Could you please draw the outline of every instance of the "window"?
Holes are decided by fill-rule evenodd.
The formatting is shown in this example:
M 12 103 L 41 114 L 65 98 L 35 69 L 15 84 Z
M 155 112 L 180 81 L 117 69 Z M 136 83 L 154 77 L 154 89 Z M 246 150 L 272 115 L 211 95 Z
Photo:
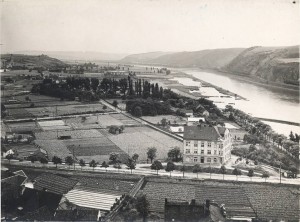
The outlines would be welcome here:
M 190 149 L 186 149 L 186 154 L 189 154 L 190 153 Z
M 221 159 L 223 158 L 220 158 L 220 162 L 221 164 L 223 160 Z
M 216 143 L 212 143 L 214 144 L 214 148 L 217 148 L 217 144 Z
M 198 147 L 198 142 L 196 141 L 194 141 L 194 147 Z
M 198 154 L 198 150 L 194 150 L 194 154 Z
M 211 162 L 211 158 L 207 158 L 207 162 L 210 163 Z
M 201 154 L 204 154 L 204 150 L 201 150 Z
M 208 147 L 211 147 L 211 142 L 208 142 Z
M 219 148 L 223 149 L 221 148 L 223 148 L 223 144 L 219 144 Z
M 214 163 L 217 163 L 217 158 L 214 158 Z
M 201 157 L 201 163 L 204 163 L 204 157 Z
M 214 150 L 214 155 L 217 155 L 217 150 Z
M 198 162 L 198 157 L 194 157 L 194 162 Z
M 186 146 L 190 146 L 190 141 L 186 141 Z
M 204 147 L 204 142 L 201 142 L 201 147 Z
M 211 155 L 209 154 L 211 154 L 211 150 L 207 150 L 207 154 Z

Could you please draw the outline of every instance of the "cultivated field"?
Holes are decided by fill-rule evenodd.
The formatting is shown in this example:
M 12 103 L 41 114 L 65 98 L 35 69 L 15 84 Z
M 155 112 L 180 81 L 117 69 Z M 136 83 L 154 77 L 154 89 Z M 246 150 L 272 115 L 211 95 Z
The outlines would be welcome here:
M 62 120 L 52 120 L 50 121 L 40 121 L 38 122 L 39 124 L 42 129 L 42 130 L 46 131 L 61 130 L 70 130 L 70 127 L 66 125 L 64 121 Z
M 164 134 L 158 132 L 148 127 L 129 127 L 125 128 L 124 132 L 120 134 L 116 135 L 110 134 L 109 139 L 113 142 L 125 152 L 129 151 L 129 155 L 133 155 L 136 152 L 139 156 L 139 161 L 145 161 L 148 159 L 146 154 L 149 147 L 153 147 L 157 148 L 157 159 L 163 160 L 167 158 L 167 154 L 170 149 L 175 146 L 182 147 L 182 142 L 175 139 Z
M 36 132 L 41 131 L 41 129 L 39 125 L 34 122 L 20 122 L 18 123 L 6 123 L 7 128 L 9 132 L 17 133 L 28 132 Z
M 60 140 L 35 140 L 34 143 L 47 152 L 49 160 L 52 160 L 53 156 L 56 156 L 60 158 L 64 161 L 65 157 L 70 156 L 72 156 L 72 154 L 64 143 Z
M 90 138 L 104 137 L 103 136 L 99 131 L 92 129 L 89 130 L 75 130 L 59 131 L 55 132 L 57 131 L 38 132 L 35 134 L 36 138 L 36 139 L 43 140 L 52 140 L 56 139 L 61 136 L 71 136 L 71 139 Z

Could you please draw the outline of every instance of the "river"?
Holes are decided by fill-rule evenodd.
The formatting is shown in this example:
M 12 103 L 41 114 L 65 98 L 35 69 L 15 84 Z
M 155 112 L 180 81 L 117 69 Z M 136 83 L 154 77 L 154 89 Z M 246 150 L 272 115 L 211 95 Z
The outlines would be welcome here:
M 272 88 L 266 87 L 235 79 L 220 73 L 216 73 L 194 69 L 181 69 L 179 70 L 194 77 L 237 94 L 247 99 L 248 100 L 236 100 L 233 97 L 229 98 L 220 93 L 215 89 L 211 87 L 200 87 L 199 91 L 206 96 L 213 96 L 208 99 L 212 100 L 221 108 L 230 103 L 232 106 L 256 117 L 289 121 L 294 122 L 300 122 L 299 92 L 278 88 Z M 300 127 L 291 125 L 269 122 L 265 122 L 268 124 L 276 131 L 285 135 L 288 135 L 292 131 L 300 134 Z M 185 81 L 183 77 L 179 82 L 189 85 L 191 84 L 191 79 Z

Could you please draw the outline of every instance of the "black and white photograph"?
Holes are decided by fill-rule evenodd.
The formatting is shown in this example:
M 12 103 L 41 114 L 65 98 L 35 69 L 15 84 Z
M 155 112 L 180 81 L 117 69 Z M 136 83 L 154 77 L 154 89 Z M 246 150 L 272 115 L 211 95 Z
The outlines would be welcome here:
M 1 154 L 1 221 L 90 221 L 125 222 L 300 222 L 300 151 L 299 147 L 300 125 L 299 85 L 300 43 L 300 0 L 69 0 L 1 0 L 0 5 Z

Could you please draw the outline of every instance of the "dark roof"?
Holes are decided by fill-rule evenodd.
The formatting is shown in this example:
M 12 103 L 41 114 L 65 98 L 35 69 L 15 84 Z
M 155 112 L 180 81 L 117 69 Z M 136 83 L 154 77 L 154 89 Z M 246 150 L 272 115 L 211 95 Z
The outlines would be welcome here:
M 47 206 L 44 206 L 40 208 L 33 212 L 30 212 L 19 218 L 17 218 L 17 221 L 49 221 L 53 219 L 53 215 L 50 210 L 49 210 Z
M 249 201 L 245 192 L 242 188 L 237 187 L 223 186 L 197 186 L 196 189 L 195 195 L 195 199 L 200 202 L 204 202 L 208 199 L 212 202 L 214 202 L 218 204 L 218 205 L 223 204 L 225 204 L 226 211 L 228 216 L 245 216 L 254 217 L 256 216 L 251 204 Z
M 181 109 L 180 110 L 181 112 L 186 113 L 193 113 L 193 110 Z
M 226 130 L 226 128 L 225 127 L 217 127 L 219 133 L 223 138 Z
M 97 221 L 98 214 L 98 210 L 92 209 L 77 209 L 73 210 L 57 210 L 55 216 L 55 221 Z
M 58 194 L 65 194 L 75 186 L 75 185 L 78 181 L 59 176 L 53 174 L 47 173 L 45 173 L 38 176 L 34 179 L 34 189 L 38 190 L 42 190 Z
M 14 176 L 9 177 L 1 180 L 1 183 L 5 183 L 13 185 L 13 186 L 17 187 L 21 186 L 21 184 L 28 178 L 23 176 L 18 175 L 14 175 Z
M 202 140 L 215 141 L 219 139 L 221 137 L 216 127 L 204 124 L 200 124 L 202 125 L 192 126 L 185 126 L 184 129 L 184 139 L 193 140 Z

